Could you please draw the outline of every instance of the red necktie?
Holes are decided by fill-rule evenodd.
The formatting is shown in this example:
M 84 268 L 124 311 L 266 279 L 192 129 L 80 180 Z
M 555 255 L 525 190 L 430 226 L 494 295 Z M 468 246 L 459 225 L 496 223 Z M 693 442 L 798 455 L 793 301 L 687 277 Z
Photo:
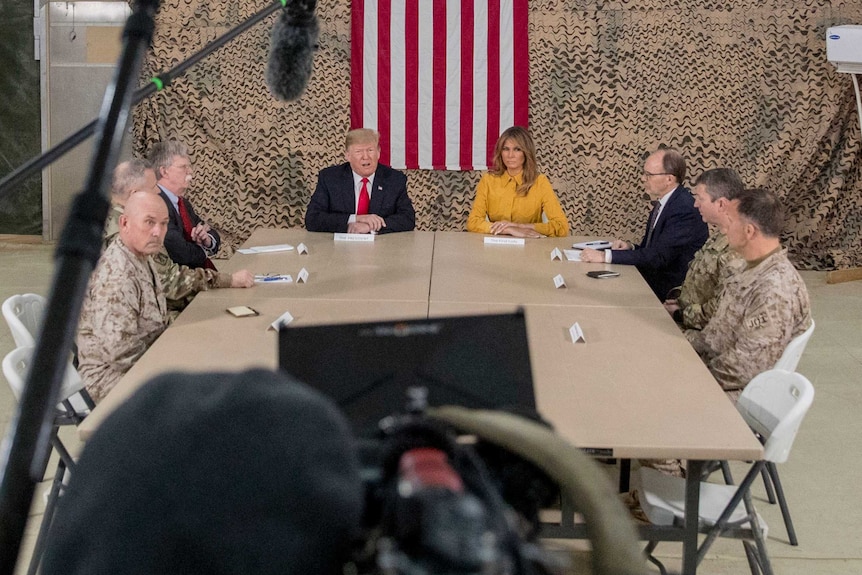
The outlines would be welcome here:
M 361 178 L 362 186 L 359 195 L 356 213 L 358 215 L 363 215 L 368 213 L 369 203 L 369 196 L 367 186 L 369 180 L 366 178 Z
M 179 214 L 183 225 L 183 234 L 185 239 L 190 242 L 193 241 L 191 236 L 192 228 L 193 228 L 191 219 L 188 210 L 182 197 L 178 197 L 177 200 Z M 209 257 L 207 257 L 204 264 L 205 268 L 213 270 L 217 269 L 212 262 Z
M 191 233 L 193 227 L 192 222 L 184 201 L 183 197 L 178 197 L 178 211 L 182 222 L 184 238 L 188 241 L 192 241 Z

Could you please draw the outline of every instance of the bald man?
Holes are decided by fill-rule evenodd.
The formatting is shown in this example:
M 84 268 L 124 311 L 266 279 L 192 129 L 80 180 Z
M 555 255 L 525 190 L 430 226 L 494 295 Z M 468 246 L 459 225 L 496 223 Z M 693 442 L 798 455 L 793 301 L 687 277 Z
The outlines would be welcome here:
M 231 274 L 204 268 L 193 268 L 175 263 L 168 254 L 167 250 L 163 247 L 153 257 L 160 277 L 170 314 L 174 317 L 187 306 L 198 292 L 218 288 L 247 288 L 254 287 L 254 274 L 244 269 Z M 119 164 L 114 172 L 111 193 L 111 207 L 105 229 L 104 242 L 106 248 L 119 233 L 119 218 L 123 213 L 125 203 L 132 194 L 139 192 L 159 195 L 160 191 L 157 185 L 154 170 L 145 161 L 138 159 L 132 159 Z
M 164 330 L 169 323 L 167 305 L 157 269 L 151 257 L 162 249 L 168 223 L 167 207 L 157 194 L 136 193 L 129 196 L 119 220 L 119 235 L 104 252 L 91 279 L 80 319 L 77 340 L 80 373 L 87 389 L 95 402 L 101 401 L 119 380 Z

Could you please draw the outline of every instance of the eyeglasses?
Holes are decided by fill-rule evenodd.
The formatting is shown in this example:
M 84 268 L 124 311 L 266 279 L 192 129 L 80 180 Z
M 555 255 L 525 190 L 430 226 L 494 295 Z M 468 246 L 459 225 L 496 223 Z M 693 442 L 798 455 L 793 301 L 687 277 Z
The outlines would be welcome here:
M 648 170 L 643 170 L 641 175 L 643 176 L 641 177 L 648 178 L 653 176 L 668 175 L 673 175 L 669 173 L 653 173 L 646 171 Z
M 178 165 L 174 164 L 170 166 L 173 167 L 185 172 L 191 172 L 193 169 L 191 165 L 192 164 L 184 164 Z

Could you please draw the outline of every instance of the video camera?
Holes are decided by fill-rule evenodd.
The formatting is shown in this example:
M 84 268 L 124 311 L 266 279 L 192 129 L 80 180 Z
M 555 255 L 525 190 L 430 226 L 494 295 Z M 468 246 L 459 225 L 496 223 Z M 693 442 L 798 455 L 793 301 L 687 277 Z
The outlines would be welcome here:
M 474 437 L 465 438 L 452 427 L 428 415 L 425 388 L 410 388 L 407 413 L 382 419 L 379 439 L 364 441 L 362 451 L 362 473 L 366 488 L 366 504 L 364 518 L 365 540 L 353 559 L 358 573 L 395 575 L 452 574 L 545 574 L 566 572 L 566 564 L 536 543 L 539 527 L 539 511 L 559 501 L 558 489 L 552 480 L 532 463 Z

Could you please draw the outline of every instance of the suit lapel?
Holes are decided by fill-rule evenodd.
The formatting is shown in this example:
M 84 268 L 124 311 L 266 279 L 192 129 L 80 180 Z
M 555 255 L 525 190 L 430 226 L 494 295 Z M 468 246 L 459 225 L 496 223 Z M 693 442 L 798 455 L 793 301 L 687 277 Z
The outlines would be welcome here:
M 356 207 L 356 193 L 354 189 L 354 184 L 353 173 L 349 163 L 345 163 L 343 172 L 340 174 L 341 181 L 338 186 L 338 193 L 339 201 L 343 202 L 341 206 L 332 206 L 338 208 L 346 213 L 354 214 Z
M 381 174 L 379 166 L 375 173 L 371 194 L 369 208 L 369 212 L 372 213 L 379 214 L 382 208 L 384 191 L 384 178 Z
M 173 204 L 168 197 L 161 187 L 159 185 L 160 191 L 160 195 L 167 207 L 169 214 L 169 219 L 181 228 L 182 226 L 179 215 Z
M 678 197 L 682 186 L 677 186 L 673 191 L 668 201 L 661 211 L 654 227 L 653 237 L 662 230 L 667 217 L 672 213 L 675 208 L 675 203 L 680 200 Z

